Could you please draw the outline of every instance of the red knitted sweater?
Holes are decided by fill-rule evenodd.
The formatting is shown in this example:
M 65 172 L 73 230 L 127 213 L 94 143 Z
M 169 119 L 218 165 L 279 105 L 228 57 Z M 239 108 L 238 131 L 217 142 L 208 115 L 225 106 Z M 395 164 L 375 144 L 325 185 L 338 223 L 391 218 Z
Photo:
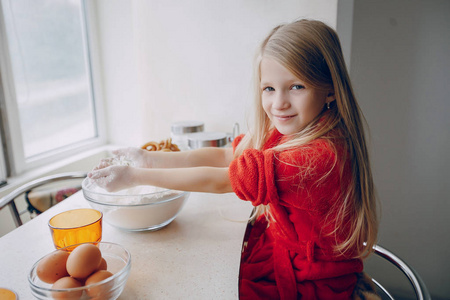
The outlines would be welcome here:
M 334 229 L 335 208 L 343 201 L 342 191 L 351 181 L 351 167 L 348 158 L 341 176 L 339 160 L 346 156 L 342 155 L 343 149 L 336 143 L 337 163 L 335 153 L 326 139 L 318 139 L 307 145 L 276 153 L 270 149 L 283 141 L 283 136 L 275 129 L 262 150 L 247 149 L 229 166 L 229 174 L 233 189 L 240 199 L 251 201 L 254 206 L 262 204 L 270 206 L 270 211 L 273 218 L 268 226 L 265 216 L 261 216 L 256 220 L 243 253 L 241 262 L 239 294 L 241 299 L 350 299 L 356 282 L 356 273 L 362 272 L 363 265 L 361 260 L 342 255 L 337 255 L 333 250 L 333 246 L 344 238 L 345 230 L 339 231 L 337 235 L 329 235 Z M 242 138 L 242 135 L 233 141 L 234 149 Z

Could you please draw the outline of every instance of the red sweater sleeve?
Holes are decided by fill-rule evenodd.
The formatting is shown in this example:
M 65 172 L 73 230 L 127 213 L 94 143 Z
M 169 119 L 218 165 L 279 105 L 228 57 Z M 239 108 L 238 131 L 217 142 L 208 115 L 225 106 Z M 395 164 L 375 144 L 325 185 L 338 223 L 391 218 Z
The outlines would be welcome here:
M 237 159 L 233 160 L 229 167 L 229 176 L 233 190 L 240 199 L 252 201 L 253 205 L 256 206 L 262 204 L 266 205 L 271 202 L 274 203 L 278 202 L 278 198 L 277 189 L 275 185 L 274 162 L 274 158 L 273 151 L 268 150 L 264 151 L 260 151 L 255 149 L 246 149 Z

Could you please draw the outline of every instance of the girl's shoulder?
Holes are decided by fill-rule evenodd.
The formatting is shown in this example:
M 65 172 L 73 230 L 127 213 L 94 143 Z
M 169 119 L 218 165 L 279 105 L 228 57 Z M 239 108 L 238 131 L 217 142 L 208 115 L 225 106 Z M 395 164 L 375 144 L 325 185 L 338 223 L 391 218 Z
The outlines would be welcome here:
M 336 148 L 342 147 L 334 141 L 327 138 L 317 138 L 305 144 L 295 145 L 290 146 L 278 152 L 281 154 L 286 153 L 329 153 L 331 154 L 336 152 Z
M 293 147 L 274 153 L 276 158 L 275 160 L 280 167 L 287 166 L 305 168 L 305 167 L 314 169 L 320 173 L 319 170 L 323 169 L 324 171 L 332 169 L 337 165 L 345 164 L 348 161 L 349 157 L 347 153 L 344 140 L 338 139 L 331 139 L 323 137 L 313 140 L 306 144 Z
M 324 139 L 316 139 L 306 144 L 292 147 L 291 147 L 274 153 L 278 160 L 285 161 L 299 160 L 304 161 L 313 161 L 319 159 L 334 159 L 336 155 L 335 150 L 333 146 L 328 140 Z
M 237 136 L 233 139 L 232 144 L 231 144 L 233 149 L 235 149 L 240 142 L 241 142 L 245 135 L 246 134 L 241 134 Z
M 276 130 L 277 129 L 271 129 L 267 134 L 265 138 L 265 142 L 262 148 L 262 150 L 266 150 L 271 148 L 277 145 L 281 140 L 283 136 L 283 135 Z M 234 138 L 231 145 L 233 149 L 234 152 L 239 145 L 244 139 L 248 139 L 243 143 L 249 148 L 253 148 L 251 140 L 254 138 L 248 133 L 246 134 L 241 134 Z

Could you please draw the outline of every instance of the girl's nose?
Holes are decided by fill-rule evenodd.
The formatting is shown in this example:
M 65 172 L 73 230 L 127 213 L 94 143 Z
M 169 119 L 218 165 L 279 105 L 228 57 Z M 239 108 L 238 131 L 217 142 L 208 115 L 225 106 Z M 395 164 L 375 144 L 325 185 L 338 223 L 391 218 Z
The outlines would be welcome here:
M 287 95 L 285 93 L 279 92 L 279 94 L 278 92 L 274 98 L 274 101 L 272 105 L 273 108 L 278 110 L 282 110 L 286 109 L 290 107 L 290 102 Z

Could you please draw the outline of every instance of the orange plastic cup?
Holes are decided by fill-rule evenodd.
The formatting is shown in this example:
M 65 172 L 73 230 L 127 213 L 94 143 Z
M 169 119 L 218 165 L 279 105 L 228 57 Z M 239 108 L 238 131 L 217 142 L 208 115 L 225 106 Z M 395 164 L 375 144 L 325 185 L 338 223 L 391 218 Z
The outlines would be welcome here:
M 101 241 L 102 237 L 102 213 L 98 210 L 87 208 L 76 209 L 63 212 L 51 218 L 49 222 L 49 225 L 54 245 L 58 249 L 77 244 L 90 242 L 91 243 L 97 243 Z M 66 249 L 70 251 L 74 249 L 70 248 Z
M 17 300 L 18 298 L 17 294 L 13 291 L 9 289 L 5 288 L 0 288 L 0 299 L 5 300 Z

